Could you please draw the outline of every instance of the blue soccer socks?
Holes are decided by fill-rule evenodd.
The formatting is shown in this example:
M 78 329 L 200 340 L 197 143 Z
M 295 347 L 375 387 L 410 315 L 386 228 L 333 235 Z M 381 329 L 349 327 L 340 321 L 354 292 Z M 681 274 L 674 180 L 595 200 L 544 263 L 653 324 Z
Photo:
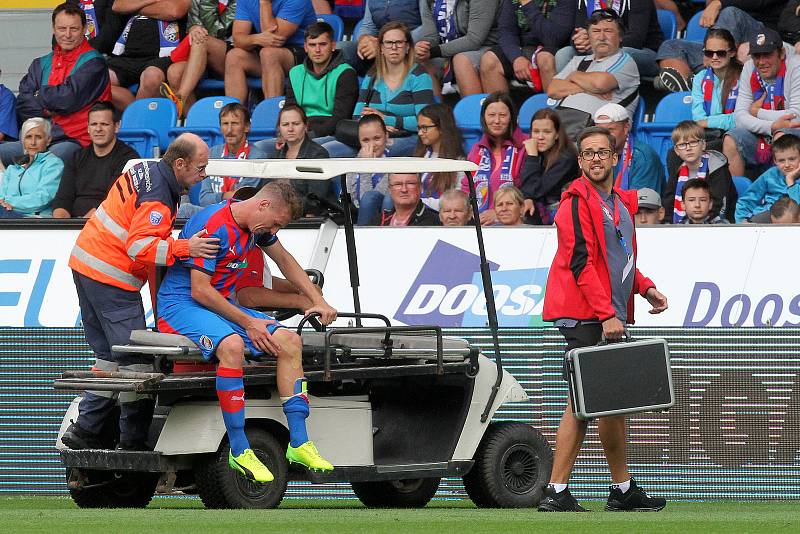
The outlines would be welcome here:
M 299 447 L 308 441 L 306 425 L 306 420 L 309 415 L 309 403 L 307 393 L 307 382 L 305 378 L 300 378 L 295 381 L 294 388 L 294 395 L 285 400 L 283 404 L 283 410 L 286 416 L 289 428 L 290 436 L 290 445 L 293 447 Z
M 243 372 L 241 368 L 235 369 L 218 366 L 216 380 L 216 388 L 224 422 L 226 427 L 232 455 L 237 457 L 250 447 L 244 431 L 245 426 Z

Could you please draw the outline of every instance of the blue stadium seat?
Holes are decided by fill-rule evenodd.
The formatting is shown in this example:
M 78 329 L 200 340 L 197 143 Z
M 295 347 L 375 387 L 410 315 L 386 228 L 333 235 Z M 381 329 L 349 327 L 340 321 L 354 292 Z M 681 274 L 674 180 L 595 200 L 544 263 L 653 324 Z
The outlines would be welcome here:
M 527 98 L 520 108 L 518 116 L 518 124 L 521 130 L 527 134 L 530 134 L 532 116 L 540 109 L 547 107 L 555 107 L 557 100 L 550 100 L 545 93 L 531 95 L 528 99 Z
M 657 9 L 657 15 L 659 24 L 665 40 L 668 39 L 675 39 L 677 36 L 677 19 L 674 13 L 671 11 L 663 9 Z
M 461 130 L 464 142 L 465 151 L 468 152 L 471 147 L 483 134 L 480 123 L 481 105 L 487 94 L 475 94 L 463 98 L 458 101 L 454 109 L 454 115 L 456 124 Z
M 197 88 L 204 91 L 213 92 L 220 92 L 224 93 L 224 80 L 215 78 L 203 78 L 198 84 Z
M 363 20 L 364 19 L 360 19 L 355 25 L 352 32 L 351 36 L 351 40 L 356 40 L 359 32 L 362 26 Z
M 326 22 L 333 28 L 334 32 L 334 39 L 338 42 L 342 41 L 344 34 L 344 22 L 341 17 L 335 14 L 318 14 L 317 17 L 317 21 L 322 21 Z
M 366 0 L 360 1 L 355 1 L 351 0 L 351 1 L 335 4 L 333 8 L 334 13 L 344 19 L 356 19 L 361 20 L 364 16 L 366 4 Z
M 283 106 L 285 101 L 283 96 L 266 99 L 259 103 L 253 111 L 251 119 L 251 130 L 248 137 L 252 141 L 256 141 L 276 136 L 276 127 L 279 113 Z
M 189 132 L 194 133 L 202 138 L 210 147 L 223 142 L 223 138 L 219 128 L 219 113 L 221 108 L 230 103 L 235 102 L 239 102 L 237 98 L 221 96 L 219 97 L 208 97 L 198 100 L 189 110 L 183 127 L 176 127 L 171 129 L 169 133 L 170 138 L 174 138 L 185 132 Z
M 701 26 L 700 25 L 700 19 L 704 10 L 700 10 L 688 21 L 683 39 L 689 41 L 703 43 L 707 29 Z
M 158 157 L 168 146 L 170 139 L 168 132 L 175 127 L 177 120 L 177 110 L 175 105 L 171 100 L 163 98 L 138 99 L 131 103 L 123 112 L 118 137 L 136 150 L 140 156 L 145 158 Z
M 631 133 L 635 136 L 637 135 L 640 124 L 644 123 L 645 119 L 645 109 L 646 105 L 644 99 L 640 96 L 634 115 L 632 119 Z
M 669 93 L 661 99 L 656 108 L 652 122 L 644 122 L 639 125 L 637 135 L 637 142 L 643 142 L 649 144 L 659 155 L 665 167 L 667 155 L 672 146 L 671 134 L 675 126 L 683 120 L 691 120 L 691 93 L 687 92 Z
M 733 176 L 732 179 L 738 195 L 740 197 L 745 193 L 752 184 L 751 180 L 745 176 Z

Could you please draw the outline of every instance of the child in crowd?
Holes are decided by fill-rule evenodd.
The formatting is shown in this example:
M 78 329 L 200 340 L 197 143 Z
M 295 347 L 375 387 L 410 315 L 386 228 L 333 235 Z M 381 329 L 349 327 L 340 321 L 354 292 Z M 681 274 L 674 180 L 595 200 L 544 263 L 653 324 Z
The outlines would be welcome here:
M 687 181 L 684 185 L 682 193 L 682 202 L 686 217 L 682 220 L 680 224 L 727 224 L 730 222 L 718 216 L 711 217 L 710 213 L 713 203 L 708 182 L 699 178 L 695 178 Z
M 435 103 L 427 106 L 417 115 L 418 142 L 413 155 L 416 157 L 454 159 L 464 159 L 463 141 L 460 130 L 456 125 L 452 110 L 445 103 Z M 432 173 L 426 172 L 421 175 L 422 186 L 421 200 L 430 208 L 438 211 L 440 206 L 440 198 L 442 194 L 459 186 L 464 177 L 464 172 Z
M 680 224 L 686 216 L 683 206 L 683 189 L 686 182 L 695 178 L 706 180 L 710 189 L 712 204 L 710 215 L 712 219 L 718 216 L 731 220 L 737 196 L 735 187 L 724 154 L 713 150 L 707 150 L 704 138 L 704 129 L 696 122 L 687 120 L 679 123 L 671 133 L 675 151 L 682 163 L 676 168 L 671 170 L 669 179 L 662 196 L 662 202 L 665 212 L 665 220 Z
M 770 168 L 759 177 L 738 200 L 735 213 L 736 222 L 747 222 L 770 223 L 769 212 L 772 205 L 782 196 L 787 195 L 796 202 L 800 203 L 800 187 L 796 184 L 800 174 L 800 137 L 790 134 L 784 134 L 773 142 L 772 149 L 775 166 Z
M 358 209 L 357 225 L 367 225 L 384 210 L 391 210 L 393 206 L 388 188 L 388 173 L 348 173 L 346 177 L 347 192 L 351 195 L 354 204 Z M 376 158 L 387 157 L 388 153 L 387 147 L 389 136 L 386 126 L 382 118 L 376 114 L 366 114 L 359 119 L 358 130 L 359 143 L 361 147 L 357 157 L 364 158 Z

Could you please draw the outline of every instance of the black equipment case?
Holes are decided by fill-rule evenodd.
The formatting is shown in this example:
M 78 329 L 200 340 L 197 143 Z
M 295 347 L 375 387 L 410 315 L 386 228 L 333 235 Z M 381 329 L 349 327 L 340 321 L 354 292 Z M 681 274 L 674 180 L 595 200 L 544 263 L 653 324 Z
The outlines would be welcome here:
M 663 411 L 673 406 L 675 401 L 668 346 L 665 339 L 651 339 L 604 344 L 572 349 L 567 355 L 567 364 L 573 408 L 576 417 L 584 420 L 600 417 L 650 411 Z

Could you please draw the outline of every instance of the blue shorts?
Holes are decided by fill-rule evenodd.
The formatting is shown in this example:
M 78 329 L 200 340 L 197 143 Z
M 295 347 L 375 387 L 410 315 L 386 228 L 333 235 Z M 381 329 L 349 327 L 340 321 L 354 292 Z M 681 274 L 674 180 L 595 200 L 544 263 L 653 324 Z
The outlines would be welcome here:
M 266 354 L 255 346 L 243 328 L 237 324 L 209 310 L 193 301 L 181 301 L 173 303 L 159 302 L 159 312 L 158 327 L 160 332 L 180 334 L 192 340 L 199 347 L 205 360 L 211 360 L 220 342 L 229 335 L 238 334 L 242 339 L 246 348 L 250 350 L 254 357 Z M 274 318 L 264 313 L 237 305 L 242 312 L 254 317 L 274 321 Z M 277 321 L 266 328 L 271 335 L 279 328 L 284 328 Z

